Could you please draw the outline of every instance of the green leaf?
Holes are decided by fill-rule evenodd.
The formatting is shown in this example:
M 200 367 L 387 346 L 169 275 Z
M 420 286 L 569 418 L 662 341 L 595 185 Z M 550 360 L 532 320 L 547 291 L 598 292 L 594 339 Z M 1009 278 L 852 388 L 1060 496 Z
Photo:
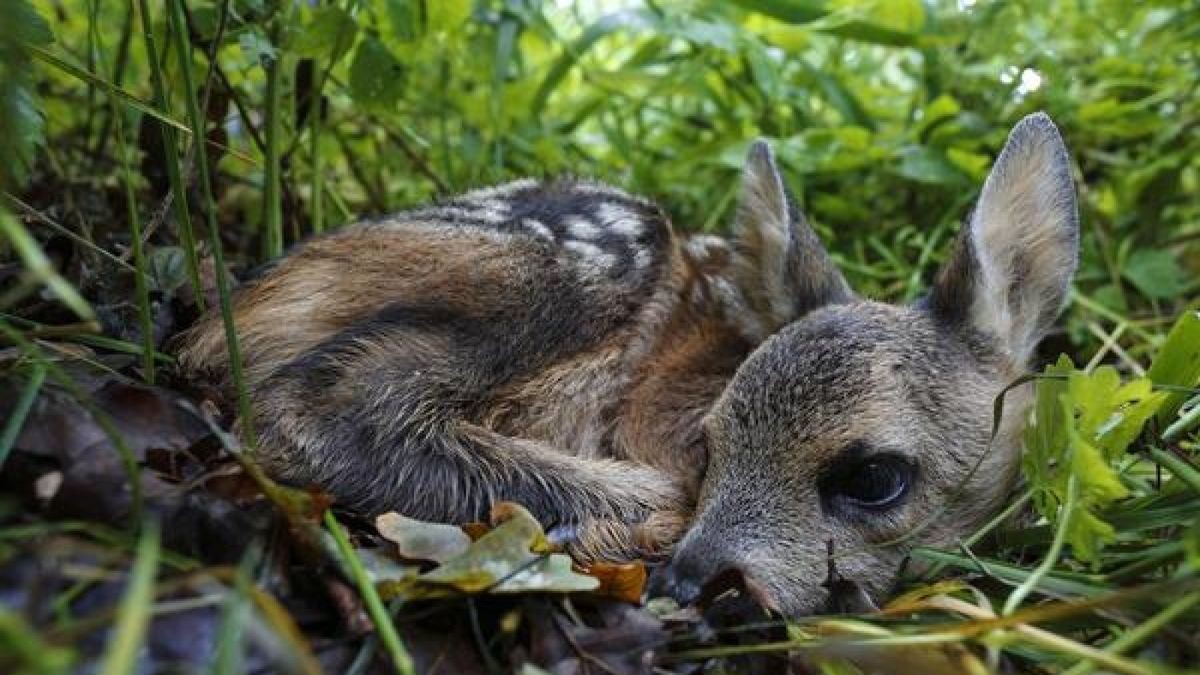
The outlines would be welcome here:
M 1078 416 L 1076 424 L 1083 437 L 1101 447 L 1107 461 L 1115 461 L 1121 457 L 1131 442 L 1137 437 L 1145 423 L 1158 409 L 1166 398 L 1166 393 L 1152 391 L 1153 384 L 1149 378 L 1139 378 L 1123 384 L 1116 370 L 1109 365 L 1098 369 L 1090 375 L 1079 372 L 1070 374 L 1067 394 Z
M 1147 375 L 1156 385 L 1172 385 L 1186 387 L 1200 387 L 1200 311 L 1187 311 L 1180 317 L 1169 332 L 1165 341 L 1153 361 Z M 1169 422 L 1183 404 L 1191 396 L 1182 392 L 1169 392 L 1157 415 L 1160 424 Z
M 263 63 L 276 59 L 277 50 L 263 30 L 257 26 L 253 26 L 239 35 L 238 40 L 240 48 L 246 59 L 253 63 Z
M 894 171 L 900 175 L 920 183 L 947 185 L 962 185 L 968 182 L 966 176 L 938 150 L 927 146 L 910 146 L 900 151 L 900 163 Z
M 0 189 L 12 189 L 24 183 L 33 164 L 37 146 L 43 142 L 44 121 L 34 96 L 29 45 L 48 45 L 54 38 L 47 24 L 26 0 L 4 0 L 0 7 L 0 57 Z
M 875 122 L 855 95 L 841 81 L 836 75 L 812 67 L 808 62 L 801 60 L 801 65 L 809 76 L 815 80 L 825 99 L 840 113 L 847 123 L 864 127 L 870 130 L 876 130 Z
M 382 0 L 384 13 L 387 18 L 387 24 L 390 29 L 390 36 L 400 41 L 409 41 L 414 39 L 422 33 L 421 14 L 418 4 L 419 0 Z
M 1099 515 L 1100 511 L 1128 494 L 1114 466 L 1166 398 L 1164 393 L 1152 391 L 1152 382 L 1146 377 L 1123 382 L 1115 369 L 1105 366 L 1090 374 L 1073 369 L 1065 356 L 1044 372 L 1050 377 L 1038 381 L 1030 422 L 1024 433 L 1025 450 L 1021 466 L 1035 494 L 1034 503 L 1039 512 L 1053 524 L 1067 515 L 1062 513 L 1072 477 L 1079 491 L 1065 532 L 1076 558 L 1085 561 L 1096 561 L 1102 546 L 1115 539 L 1115 528 Z
M 1065 479 L 1058 487 L 1055 482 L 1056 473 L 1060 458 L 1066 453 L 1069 426 L 1062 423 L 1061 400 L 1067 389 L 1066 376 L 1075 368 L 1067 356 L 1062 355 L 1056 364 L 1047 366 L 1043 372 L 1046 378 L 1036 381 L 1035 400 L 1031 408 L 1029 421 L 1023 433 L 1024 451 L 1022 458 L 1022 469 L 1034 492 L 1034 503 L 1043 516 L 1052 518 L 1057 507 L 1056 497 L 1060 487 L 1065 487 Z
M 1196 519 L 1188 529 L 1184 532 L 1183 537 L 1184 546 L 1187 556 L 1188 564 L 1195 570 L 1200 571 L 1200 519 Z
M 360 42 L 350 68 L 349 87 L 351 96 L 359 103 L 369 107 L 384 108 L 392 106 L 399 101 L 404 92 L 406 76 L 403 64 L 397 60 L 378 38 L 368 37 Z
M 1143 248 L 1134 252 L 1122 269 L 1122 275 L 1140 292 L 1146 297 L 1154 299 L 1172 299 L 1181 295 L 1186 288 L 1185 275 L 1176 258 L 1169 250 L 1158 248 Z
M 472 8 L 471 0 L 438 0 L 426 3 L 428 29 L 436 32 L 453 30 L 459 27 L 470 17 Z
M 829 14 L 829 10 L 823 0 L 732 0 L 734 4 L 747 10 L 757 12 L 785 22 L 798 24 L 807 23 L 823 18 Z
M 310 20 L 296 34 L 290 46 L 298 56 L 313 58 L 328 58 L 333 62 L 340 60 L 352 46 L 358 27 L 353 18 L 341 8 L 331 5 L 326 5 L 314 11 Z
M 535 115 L 540 115 L 544 108 L 549 97 L 581 57 L 597 42 L 603 38 L 622 31 L 633 32 L 655 24 L 657 20 L 655 16 L 646 11 L 634 10 L 624 10 L 603 16 L 588 27 L 583 34 L 568 46 L 563 54 L 551 67 L 533 97 L 530 108 Z

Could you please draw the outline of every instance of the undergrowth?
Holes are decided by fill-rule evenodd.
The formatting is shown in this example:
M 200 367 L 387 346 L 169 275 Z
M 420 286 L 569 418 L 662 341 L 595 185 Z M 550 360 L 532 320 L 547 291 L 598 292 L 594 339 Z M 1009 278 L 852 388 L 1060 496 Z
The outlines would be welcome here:
M 1200 241 L 1197 8 L 1175 3 L 801 2 L 770 0 L 571 4 L 512 0 L 185 1 L 9 0 L 0 4 L 0 409 L 0 671 L 9 672 L 251 671 L 553 672 L 1176 672 L 1195 667 L 1200 654 Z M 1061 330 L 1042 346 L 1047 368 L 1022 386 L 1037 388 L 1025 436 L 1022 483 L 1005 512 L 952 549 L 916 549 L 897 598 L 877 612 L 785 622 L 766 615 L 752 622 L 636 606 L 642 567 L 574 570 L 546 548 L 539 528 L 515 511 L 440 565 L 407 566 L 388 553 L 404 542 L 332 509 L 324 496 L 276 486 L 253 462 L 254 430 L 228 426 L 249 404 L 242 386 L 232 409 L 215 410 L 212 393 L 177 378 L 163 342 L 208 308 L 222 312 L 235 355 L 228 297 L 239 275 L 303 239 L 363 216 L 514 176 L 577 173 L 603 178 L 662 201 L 680 230 L 722 232 L 731 218 L 741 152 L 752 136 L 772 137 L 796 194 L 857 288 L 877 298 L 911 301 L 936 269 L 1010 124 L 1036 108 L 1051 112 L 1073 151 L 1084 228 L 1081 269 Z M 479 559 L 505 560 L 511 573 L 478 583 L 452 571 Z M 517 583 L 534 566 L 544 586 Z

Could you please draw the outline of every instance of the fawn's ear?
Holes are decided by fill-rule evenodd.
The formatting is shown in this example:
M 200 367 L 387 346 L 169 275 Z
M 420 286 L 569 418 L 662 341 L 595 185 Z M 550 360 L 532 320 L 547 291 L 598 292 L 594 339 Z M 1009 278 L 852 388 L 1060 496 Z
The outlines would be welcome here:
M 941 317 L 969 323 L 971 327 L 994 337 L 1016 364 L 1024 366 L 1060 312 L 1077 265 L 1079 228 L 1075 193 L 1068 154 L 1056 127 L 1044 112 L 1027 116 L 1015 126 L 985 183 L 971 218 L 960 236 L 957 250 L 938 276 L 930 296 L 931 309 Z
M 741 190 L 735 225 L 735 259 L 737 284 L 760 321 L 765 332 L 770 333 L 816 308 L 827 304 L 849 302 L 853 296 L 848 286 L 815 234 L 791 199 L 767 142 L 759 139 L 751 145 L 743 171 Z

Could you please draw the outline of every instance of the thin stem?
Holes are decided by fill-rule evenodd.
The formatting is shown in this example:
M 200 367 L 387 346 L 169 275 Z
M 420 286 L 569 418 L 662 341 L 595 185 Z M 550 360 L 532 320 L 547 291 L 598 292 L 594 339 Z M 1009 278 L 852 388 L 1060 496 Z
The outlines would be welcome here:
M 3 431 L 0 435 L 0 468 L 2 468 L 16 440 L 22 429 L 34 402 L 45 380 L 46 368 L 42 362 L 35 362 L 28 381 L 11 413 L 5 423 Z
M 1050 547 L 1040 564 L 1030 574 L 1007 598 L 1002 614 L 1007 615 L 1012 614 L 1028 595 L 1037 587 L 1041 580 L 1051 571 L 1058 560 L 1065 542 L 1066 535 L 1076 501 L 1078 489 L 1077 478 L 1073 475 L 1068 478 L 1066 498 L 1060 510 L 1060 518 Z
M 245 383 L 242 362 L 232 308 L 230 282 L 228 278 L 216 215 L 216 203 L 213 191 L 204 139 L 204 125 L 199 106 L 191 70 L 190 56 L 180 51 L 178 55 L 180 68 L 183 75 L 188 117 L 194 139 L 193 145 L 205 206 L 208 239 L 213 258 L 216 282 L 227 347 L 230 359 L 230 369 L 237 397 L 237 405 L 241 423 L 244 443 L 252 449 L 257 443 L 249 398 Z M 173 30 L 180 33 L 184 31 L 183 0 L 175 0 L 169 4 L 169 16 Z
M 155 382 L 155 352 L 153 320 L 150 303 L 148 286 L 146 281 L 147 265 L 142 238 L 141 221 L 134 186 L 134 173 L 129 161 L 127 144 L 121 112 L 115 102 L 110 101 L 111 113 L 114 117 L 114 127 L 117 139 L 117 149 L 120 157 L 122 181 L 127 210 L 135 270 L 135 292 L 141 336 L 143 378 L 149 385 Z
M 186 191 L 182 175 L 177 136 L 174 129 L 168 125 L 159 123 L 166 158 L 166 166 L 172 198 L 171 205 L 178 225 L 184 251 L 187 274 L 192 287 L 194 301 L 201 312 L 205 309 L 205 304 L 196 248 L 196 242 L 189 211 Z M 153 34 L 153 29 L 147 0 L 139 0 L 144 41 L 151 72 L 155 105 L 166 114 L 170 115 L 170 104 Z M 190 57 L 190 48 L 185 31 L 172 30 L 176 49 L 183 59 L 185 54 Z
M 342 558 L 346 563 L 377 631 L 380 640 L 388 651 L 396 671 L 404 675 L 414 675 L 413 662 L 362 563 L 353 549 L 345 532 L 330 509 L 324 512 L 325 525 L 334 538 L 338 550 Z

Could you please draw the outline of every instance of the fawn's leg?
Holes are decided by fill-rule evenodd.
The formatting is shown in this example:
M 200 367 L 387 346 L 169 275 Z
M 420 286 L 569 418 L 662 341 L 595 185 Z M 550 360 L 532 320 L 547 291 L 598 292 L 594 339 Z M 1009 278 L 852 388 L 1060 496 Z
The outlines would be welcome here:
M 620 557 L 663 549 L 679 536 L 687 506 L 682 490 L 671 477 L 652 467 L 627 462 L 579 458 L 535 441 L 504 436 L 468 421 L 492 388 L 519 370 L 533 365 L 523 343 L 499 332 L 454 322 L 453 318 L 406 310 L 383 322 L 348 330 L 291 362 L 265 381 L 256 396 L 256 413 L 266 467 L 287 481 L 315 484 L 332 493 L 339 503 L 373 513 L 394 510 L 414 518 L 454 523 L 484 519 L 494 501 L 520 502 L 548 526 L 572 526 L 579 534 L 571 549 L 589 557 Z

